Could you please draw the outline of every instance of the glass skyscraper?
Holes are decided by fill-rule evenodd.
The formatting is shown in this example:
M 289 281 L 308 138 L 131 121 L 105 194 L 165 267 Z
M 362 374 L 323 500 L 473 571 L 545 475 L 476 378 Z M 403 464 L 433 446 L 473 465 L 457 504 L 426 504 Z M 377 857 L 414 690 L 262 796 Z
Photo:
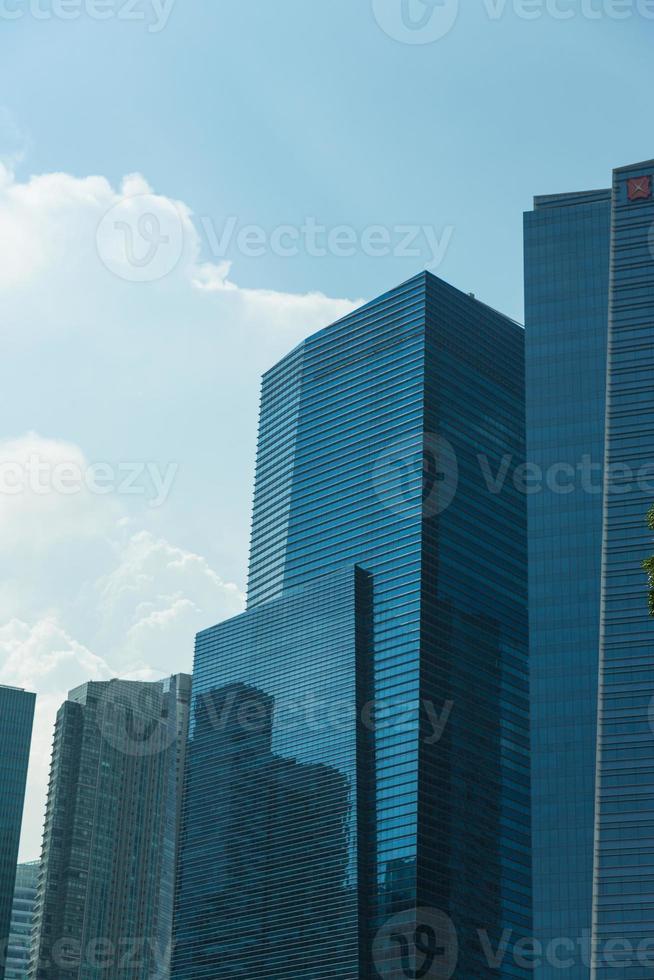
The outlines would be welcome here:
M 535 973 L 540 979 L 558 977 L 634 980 L 652 976 L 654 968 L 654 713 L 652 707 L 654 621 L 648 616 L 647 583 L 641 564 L 652 550 L 646 515 L 654 496 L 654 161 L 615 170 L 612 189 L 536 199 L 535 211 L 525 217 L 528 453 L 544 477 L 543 491 L 530 496 L 529 517 L 534 887 L 535 935 L 547 952 L 550 941 L 559 941 Z
M 530 973 L 511 944 L 531 931 L 525 497 L 513 476 L 525 459 L 523 332 L 519 325 L 425 272 L 303 342 L 264 377 L 247 612 L 198 636 L 175 926 L 174 980 L 248 977 L 301 980 L 433 976 L 522 977 Z M 491 960 L 505 929 L 512 937 L 499 965 Z
M 604 433 L 609 286 L 610 190 L 536 198 L 534 210 L 525 216 L 525 294 L 528 458 L 539 470 L 541 492 L 529 493 L 529 563 L 530 655 L 532 721 L 534 936 L 545 946 L 560 937 L 575 941 L 574 955 L 563 949 L 555 959 L 544 957 L 535 974 L 540 980 L 588 976 L 591 926 L 603 497 Z M 578 944 L 585 939 L 586 955 Z
M 34 907 L 40 861 L 19 864 L 17 868 L 5 972 L 5 980 L 27 980 L 30 954 Z
M 647 582 L 641 564 L 651 553 L 651 535 L 645 519 L 654 499 L 654 165 L 652 161 L 615 170 L 613 181 L 608 366 L 606 456 L 608 489 L 605 508 L 600 649 L 600 684 L 594 909 L 594 980 L 616 977 L 626 980 L 650 979 L 654 971 L 654 620 L 648 614 Z M 627 944 L 623 954 L 614 946 Z
M 71 691 L 57 716 L 42 854 L 34 916 L 34 937 L 29 975 L 32 980 L 142 980 L 165 980 L 169 975 L 175 867 L 177 858 L 178 824 L 190 700 L 190 677 L 177 675 L 164 681 L 148 683 L 124 681 L 91 682 Z
M 35 695 L 18 689 L 0 686 L 0 980 L 4 977 L 4 968 L 9 934 L 19 847 L 35 702 Z

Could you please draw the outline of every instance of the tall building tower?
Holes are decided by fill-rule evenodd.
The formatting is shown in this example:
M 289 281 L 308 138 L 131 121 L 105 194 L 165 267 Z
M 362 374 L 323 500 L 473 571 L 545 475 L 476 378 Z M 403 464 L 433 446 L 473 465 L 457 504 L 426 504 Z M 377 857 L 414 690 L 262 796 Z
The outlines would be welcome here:
M 544 490 L 529 497 L 529 533 L 533 786 L 534 908 L 535 936 L 547 951 L 552 939 L 559 939 L 536 971 L 539 980 L 556 977 L 633 980 L 651 976 L 654 965 L 654 719 L 652 708 L 654 623 L 648 615 L 647 584 L 641 565 L 652 549 L 645 516 L 654 499 L 654 161 L 615 170 L 612 189 L 539 198 L 525 225 L 528 454 L 544 473 Z
M 594 980 L 610 977 L 629 980 L 651 977 L 654 965 L 654 620 L 648 615 L 647 584 L 641 565 L 651 553 L 651 536 L 645 517 L 654 499 L 654 160 L 614 171 L 611 252 L 606 442 L 607 486 L 604 519 L 601 631 L 600 636 L 600 683 L 594 891 Z M 622 955 L 616 945 L 625 947 Z
M 0 980 L 4 978 L 5 951 L 8 943 L 23 811 L 35 702 L 35 695 L 18 689 L 0 686 Z
M 525 455 L 523 330 L 513 322 L 427 273 L 420 275 L 303 342 L 264 377 L 247 612 L 198 636 L 175 926 L 174 980 L 256 976 L 260 980 L 367 980 L 374 977 L 523 977 L 530 973 L 510 945 L 491 963 L 505 929 L 515 940 L 531 931 L 526 587 L 526 502 L 508 468 L 521 466 Z
M 18 864 L 17 869 L 5 970 L 5 980 L 26 980 L 28 974 L 35 899 L 40 861 Z
M 29 977 L 33 980 L 94 980 L 111 976 L 113 980 L 164 980 L 168 978 L 179 812 L 190 695 L 190 677 L 179 674 L 163 682 L 145 683 L 116 680 L 88 683 L 72 691 L 57 715 L 41 865 L 35 911 L 34 939 Z
M 540 980 L 588 977 L 591 926 L 602 536 L 606 357 L 608 325 L 611 190 L 535 198 L 534 211 L 525 215 L 525 295 L 528 459 L 538 470 L 540 490 L 529 494 L 529 579 L 532 767 L 533 806 L 532 811 L 534 936 L 545 947 L 558 938 L 573 939 L 575 950 L 561 949 L 555 957 L 543 957 L 534 975 Z

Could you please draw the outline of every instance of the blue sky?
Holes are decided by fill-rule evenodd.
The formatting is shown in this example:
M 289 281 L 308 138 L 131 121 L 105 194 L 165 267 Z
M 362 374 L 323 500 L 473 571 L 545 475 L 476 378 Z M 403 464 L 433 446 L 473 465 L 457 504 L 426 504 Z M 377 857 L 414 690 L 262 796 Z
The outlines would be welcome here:
M 456 25 L 443 40 L 422 46 L 405 45 L 386 37 L 375 21 L 370 0 L 278 0 L 176 0 L 165 29 L 154 35 L 139 21 L 37 21 L 27 16 L 2 28 L 2 99 L 31 144 L 22 172 L 66 171 L 79 176 L 100 173 L 115 181 L 129 171 L 143 172 L 158 191 L 184 200 L 198 214 L 209 214 L 218 225 L 228 216 L 270 227 L 312 216 L 327 224 L 425 223 L 455 227 L 454 241 L 441 272 L 457 284 L 471 288 L 514 315 L 520 315 L 520 217 L 534 193 L 605 184 L 613 164 L 650 156 L 651 58 L 654 22 L 635 14 L 626 20 L 585 18 L 579 0 L 559 0 L 560 8 L 579 11 L 573 19 L 523 20 L 508 2 L 501 18 L 491 21 L 483 0 L 465 0 Z M 299 291 L 315 288 L 337 295 L 371 295 L 415 271 L 417 261 L 245 260 L 235 256 L 235 274 L 240 283 Z M 596 10 L 609 0 L 587 0 Z
M 238 610 L 244 588 L 260 374 L 307 333 L 437 261 L 434 272 L 516 318 L 522 318 L 522 214 L 534 194 L 608 186 L 611 167 L 651 157 L 653 3 L 646 0 L 465 0 L 437 3 L 425 30 L 444 34 L 430 43 L 426 33 L 402 31 L 401 0 L 251 0 L 136 0 L 104 0 L 107 20 L 93 19 L 89 0 L 66 0 L 69 20 L 48 0 L 1 0 L 0 7 L 0 271 L 3 402 L 0 461 L 32 458 L 89 465 L 175 467 L 174 482 L 157 508 L 145 470 L 143 493 L 98 493 L 0 495 L 6 584 L 0 592 L 0 682 L 37 688 L 41 697 L 23 856 L 35 856 L 52 713 L 68 688 L 92 676 L 150 676 L 190 667 L 194 631 Z M 104 215 L 134 195 L 150 200 L 152 213 L 181 215 L 182 255 L 169 274 L 141 283 L 112 269 L 95 238 Z M 306 219 L 329 232 L 345 227 L 348 254 L 307 254 Z M 248 225 L 259 228 L 259 249 L 244 248 L 237 235 Z M 429 13 L 422 0 L 407 0 L 411 17 Z M 361 244 L 382 231 L 381 255 Z M 289 256 L 271 243 L 283 233 Z

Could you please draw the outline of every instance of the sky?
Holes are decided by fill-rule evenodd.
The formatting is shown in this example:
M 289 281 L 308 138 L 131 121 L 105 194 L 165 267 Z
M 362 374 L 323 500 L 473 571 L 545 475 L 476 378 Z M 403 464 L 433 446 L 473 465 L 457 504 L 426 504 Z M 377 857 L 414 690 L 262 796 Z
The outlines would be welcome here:
M 38 857 L 53 721 L 69 689 L 87 680 L 118 676 L 150 679 L 191 668 L 194 632 L 241 611 L 245 587 L 260 375 L 303 337 L 426 267 L 514 318 L 522 318 L 522 214 L 536 194 L 609 186 L 612 167 L 652 157 L 651 110 L 654 0 L 286 0 L 0 0 L 0 386 L 2 409 L 0 428 L 0 681 L 39 693 L 21 857 Z

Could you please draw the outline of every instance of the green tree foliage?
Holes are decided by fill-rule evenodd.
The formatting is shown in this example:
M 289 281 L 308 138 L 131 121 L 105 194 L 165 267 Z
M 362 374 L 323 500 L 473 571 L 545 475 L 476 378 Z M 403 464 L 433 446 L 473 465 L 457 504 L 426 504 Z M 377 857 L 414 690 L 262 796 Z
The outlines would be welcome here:
M 643 563 L 643 566 L 649 577 L 649 604 L 650 614 L 654 617 L 654 556 L 652 556 Z M 648 525 L 654 532 L 654 505 L 648 513 Z

